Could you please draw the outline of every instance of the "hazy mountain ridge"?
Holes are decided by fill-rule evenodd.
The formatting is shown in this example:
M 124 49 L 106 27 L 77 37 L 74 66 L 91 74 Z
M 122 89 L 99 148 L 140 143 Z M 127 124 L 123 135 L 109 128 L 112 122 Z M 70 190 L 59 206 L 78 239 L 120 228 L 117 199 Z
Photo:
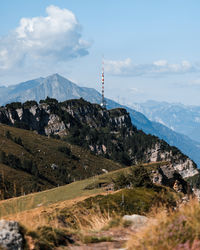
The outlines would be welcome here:
M 93 103 L 101 103 L 101 94 L 93 88 L 80 87 L 77 85 L 57 74 L 55 74 L 45 78 L 40 78 L 15 85 L 5 88 L 4 86 L 4 92 L 0 91 L 0 103 L 1 105 L 15 101 L 24 102 L 28 100 L 36 100 L 37 102 L 42 99 L 44 99 L 48 96 L 56 99 L 62 101 L 69 99 L 82 97 L 82 98 Z M 181 134 L 177 133 L 163 125 L 156 122 L 151 121 L 141 113 L 133 109 L 117 103 L 111 100 L 107 99 L 107 108 L 110 109 L 120 107 L 126 108 L 130 115 L 132 122 L 138 129 L 142 129 L 145 133 L 149 133 L 157 136 L 167 141 L 171 145 L 178 147 L 184 153 L 190 157 L 200 166 L 200 144 Z
M 16 85 L 10 86 L 6 88 L 4 87 L 6 91 L 7 98 L 6 99 L 4 93 L 0 93 L 0 105 L 4 105 L 10 102 L 15 102 L 17 101 L 22 103 L 28 100 L 36 100 L 38 103 L 42 99 L 44 99 L 48 96 L 56 99 L 60 101 L 64 101 L 68 99 L 73 99 L 82 97 L 87 100 L 90 99 L 91 102 L 97 100 L 95 99 L 100 99 L 100 94 L 95 90 L 91 88 L 81 87 L 78 86 L 72 82 L 68 80 L 57 74 L 44 78 L 40 78 L 21 83 Z
M 177 132 L 187 135 L 187 136 L 196 141 L 200 142 L 200 107 L 198 106 L 188 106 L 178 103 L 172 103 L 152 101 L 146 101 L 148 102 L 138 104 L 138 103 L 131 106 L 138 111 L 143 113 L 152 121 L 158 122 L 163 124 Z

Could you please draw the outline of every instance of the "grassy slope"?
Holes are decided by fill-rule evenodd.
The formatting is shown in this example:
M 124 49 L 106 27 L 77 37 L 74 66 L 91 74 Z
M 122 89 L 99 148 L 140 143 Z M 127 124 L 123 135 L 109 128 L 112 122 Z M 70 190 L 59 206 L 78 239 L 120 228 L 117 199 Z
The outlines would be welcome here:
M 18 192 L 18 194 L 23 195 L 26 193 L 29 193 L 35 190 L 35 183 L 39 183 L 37 184 L 40 188 L 41 186 L 41 191 L 44 187 L 47 188 L 52 188 L 52 185 L 47 182 L 47 181 L 39 179 L 39 181 L 37 178 L 30 174 L 20 170 L 14 169 L 6 165 L 2 164 L 0 164 L 0 175 L 2 180 L 0 184 L 1 189 L 5 188 L 7 193 L 13 193 L 14 196 L 16 196 L 15 189 L 16 188 Z M 2 192 L 0 198 L 3 199 L 4 194 Z
M 94 188 L 100 183 L 110 183 L 112 179 L 113 179 L 121 172 L 128 171 L 129 168 L 123 168 L 109 173 L 98 176 L 91 177 L 91 178 L 80 181 L 73 182 L 73 183 L 55 188 L 41 192 L 31 194 L 24 196 L 19 197 L 6 200 L 0 202 L 0 217 L 36 208 L 40 206 L 46 206 L 57 203 L 63 201 L 74 199 L 78 197 L 85 196 L 89 196 L 94 194 L 98 194 L 106 191 L 102 188 Z M 156 167 L 157 164 L 147 164 L 148 168 Z M 87 187 L 92 187 L 88 190 Z
M 122 168 L 120 164 L 109 160 L 102 157 L 98 157 L 92 154 L 88 151 L 77 146 L 69 144 L 63 141 L 50 138 L 33 133 L 35 132 L 20 129 L 0 124 L 0 150 L 3 150 L 7 154 L 12 154 L 18 157 L 23 162 L 25 158 L 34 161 L 38 168 L 41 176 L 35 180 L 33 175 L 29 174 L 26 172 L 12 169 L 8 166 L 0 164 L 0 177 L 10 181 L 5 189 L 11 190 L 9 192 L 14 194 L 14 184 L 12 181 L 16 180 L 16 184 L 17 194 L 20 195 L 23 190 L 26 194 L 38 190 L 38 184 L 39 186 L 39 190 L 43 190 L 58 186 L 59 185 L 63 185 L 71 181 L 83 179 L 102 173 L 102 169 L 106 169 L 109 171 Z M 76 158 L 73 158 L 58 150 L 59 147 L 66 147 L 70 149 L 72 154 Z M 20 145 L 14 142 L 14 137 L 22 139 L 23 146 Z M 60 167 L 63 168 L 67 172 L 66 176 L 59 172 Z M 9 139 L 5 136 L 7 131 L 9 131 L 13 139 Z M 52 164 L 56 164 L 59 168 L 54 170 L 51 167 Z M 36 188 L 30 184 L 26 184 L 31 181 L 35 183 Z M 0 187 L 1 190 L 4 187 Z
M 67 185 L 55 188 L 41 192 L 31 194 L 24 196 L 19 197 L 6 200 L 0 202 L 0 217 L 10 214 L 21 212 L 27 210 L 33 209 L 39 206 L 47 206 L 51 204 L 63 201 L 68 200 L 74 199 L 81 196 L 88 196 L 92 194 L 96 194 L 101 193 L 104 191 L 102 188 L 89 189 L 85 189 L 86 187 L 97 183 L 102 181 L 106 182 L 110 182 L 110 177 L 116 175 L 122 171 L 127 171 L 127 167 L 126 169 L 122 169 L 106 174 L 99 176 L 92 177 L 81 181 L 77 181 Z

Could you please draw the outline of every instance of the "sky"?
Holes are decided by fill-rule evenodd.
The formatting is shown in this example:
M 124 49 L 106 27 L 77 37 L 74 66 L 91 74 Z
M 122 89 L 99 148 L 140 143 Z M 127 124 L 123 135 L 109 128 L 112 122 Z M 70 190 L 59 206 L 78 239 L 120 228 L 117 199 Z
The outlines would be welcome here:
M 23 81 L 58 73 L 80 85 L 94 88 L 101 92 L 101 80 L 102 58 L 104 58 L 105 74 L 105 96 L 127 105 L 137 102 L 143 102 L 147 100 L 152 100 L 182 103 L 188 105 L 200 105 L 199 95 L 200 91 L 200 4 L 199 0 L 170 0 L 164 1 L 156 0 L 29 0 L 0 0 L 0 86 L 17 84 Z

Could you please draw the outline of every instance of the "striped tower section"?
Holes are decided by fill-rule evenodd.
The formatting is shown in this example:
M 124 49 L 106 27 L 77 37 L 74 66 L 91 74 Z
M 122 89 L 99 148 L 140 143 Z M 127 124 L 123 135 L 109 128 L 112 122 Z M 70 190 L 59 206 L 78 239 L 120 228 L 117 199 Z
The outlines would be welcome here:
M 104 96 L 104 60 L 103 62 L 102 65 L 103 63 L 102 70 L 102 97 L 101 106 L 104 108 L 106 108 L 106 102 Z

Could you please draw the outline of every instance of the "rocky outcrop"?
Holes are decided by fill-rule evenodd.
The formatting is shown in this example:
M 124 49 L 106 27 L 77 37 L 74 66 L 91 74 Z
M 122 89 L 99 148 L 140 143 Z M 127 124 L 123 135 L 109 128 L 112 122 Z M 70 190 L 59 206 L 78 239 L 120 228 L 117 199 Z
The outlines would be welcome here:
M 13 250 L 22 250 L 23 248 L 23 237 L 20 231 L 20 228 L 18 222 L 12 221 L 10 221 L 0 220 L 0 246 L 4 248 L 2 249 Z
M 157 169 L 152 171 L 151 178 L 152 182 L 155 184 L 157 184 L 167 186 L 174 189 L 177 192 L 181 192 L 185 194 L 191 194 L 192 192 L 192 190 L 190 186 L 182 177 L 179 172 L 175 170 L 174 166 L 171 163 L 170 165 L 166 165 L 158 167 Z
M 66 135 L 66 130 L 74 126 L 74 124 L 80 123 L 85 124 L 92 128 L 105 127 L 109 125 L 112 126 L 113 129 L 118 128 L 126 127 L 127 129 L 132 126 L 130 117 L 127 112 L 123 109 L 118 109 L 110 110 L 102 109 L 99 105 L 91 104 L 81 99 L 79 100 L 71 100 L 61 103 L 60 108 L 61 109 L 59 115 L 57 113 L 57 109 L 54 109 L 56 104 L 48 103 L 43 103 L 29 107 L 25 107 L 27 105 L 17 104 L 21 106 L 20 108 L 15 108 L 14 104 L 10 104 L 0 109 L 0 122 L 9 125 L 14 125 L 20 127 L 37 131 L 40 134 L 50 135 L 55 134 L 61 135 Z M 67 115 L 65 122 L 61 119 L 63 114 Z
M 175 170 L 176 170 L 180 173 L 183 178 L 191 177 L 194 176 L 199 173 L 197 169 L 195 167 L 194 169 L 193 162 L 189 159 L 187 158 L 186 160 L 175 165 L 174 166 Z
M 48 135 L 58 135 L 63 136 L 67 134 L 66 131 L 66 127 L 63 121 L 62 122 L 58 116 L 54 114 L 50 114 L 48 119 L 48 123 L 45 127 L 45 134 Z
M 16 109 L 10 108 L 9 106 L 4 108 L 0 108 L 0 122 L 6 124 L 10 125 L 14 125 L 21 128 L 29 129 L 37 131 L 39 134 L 52 135 L 52 134 L 65 135 L 66 133 L 66 127 L 64 123 L 57 114 L 52 114 L 49 105 L 45 104 L 41 104 L 39 105 L 35 105 L 28 108 L 24 107 Z
M 190 177 L 195 175 L 198 174 L 198 171 L 196 167 L 194 167 L 194 163 L 192 160 L 185 156 L 181 159 L 177 156 L 180 155 L 178 151 L 175 155 L 174 152 L 171 150 L 167 151 L 163 151 L 162 146 L 160 143 L 156 143 L 154 147 L 148 149 L 146 153 L 146 161 L 151 162 L 165 161 L 169 161 L 170 162 L 173 157 L 173 168 L 184 178 Z

